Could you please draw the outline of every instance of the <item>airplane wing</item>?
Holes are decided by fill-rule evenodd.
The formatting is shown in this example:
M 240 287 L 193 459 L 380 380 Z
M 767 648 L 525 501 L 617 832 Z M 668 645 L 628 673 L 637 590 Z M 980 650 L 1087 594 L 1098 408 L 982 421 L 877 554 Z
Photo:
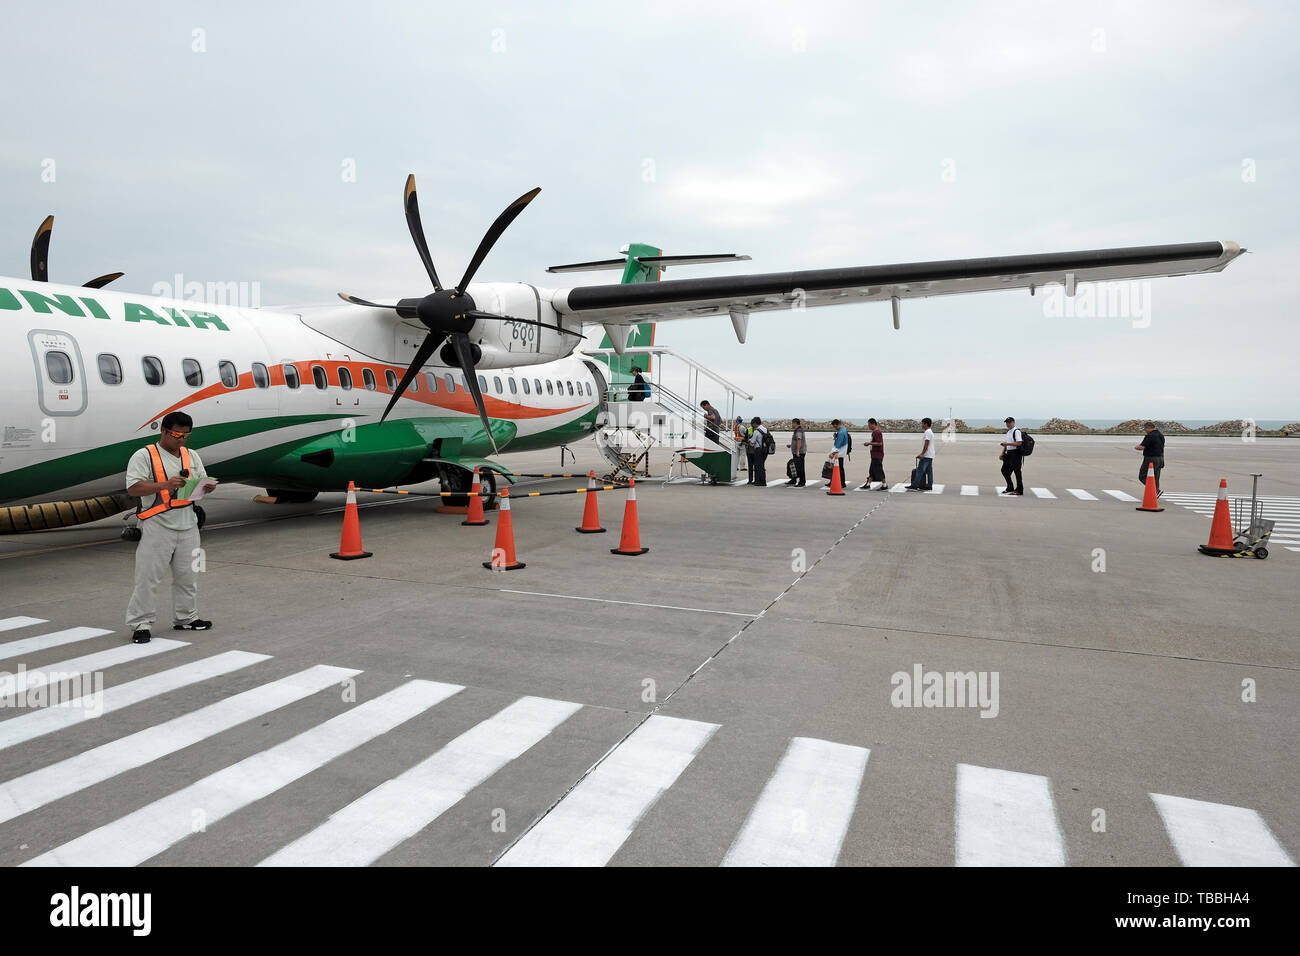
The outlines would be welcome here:
M 580 286 L 556 291 L 551 300 L 560 314 L 611 327 L 729 313 L 742 322 L 749 313 L 808 307 L 1012 289 L 1036 289 L 1051 283 L 1062 284 L 1071 296 L 1078 282 L 1114 281 L 1221 271 L 1245 250 L 1236 243 L 1216 241 L 1004 257 L 908 263 L 664 281 L 640 284 Z

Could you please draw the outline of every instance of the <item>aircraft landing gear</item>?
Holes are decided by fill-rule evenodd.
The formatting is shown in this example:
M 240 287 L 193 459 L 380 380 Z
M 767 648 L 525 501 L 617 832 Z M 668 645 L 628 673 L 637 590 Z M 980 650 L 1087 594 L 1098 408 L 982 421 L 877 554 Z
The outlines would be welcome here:
M 451 507 L 467 507 L 469 503 L 468 495 L 464 493 L 469 491 L 472 484 L 472 471 L 463 468 L 440 465 L 438 474 L 441 491 L 453 493 L 441 499 L 442 504 Z M 495 507 L 497 484 L 497 476 L 495 472 L 485 469 L 480 471 L 480 490 L 484 494 L 483 503 L 485 510 L 490 510 Z

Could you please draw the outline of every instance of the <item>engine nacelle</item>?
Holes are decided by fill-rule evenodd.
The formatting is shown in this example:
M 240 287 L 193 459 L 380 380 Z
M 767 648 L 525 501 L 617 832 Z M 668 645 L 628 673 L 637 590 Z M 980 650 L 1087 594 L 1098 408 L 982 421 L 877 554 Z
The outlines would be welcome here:
M 489 320 L 478 320 L 469 334 L 470 340 L 483 352 L 475 366 L 488 369 L 545 363 L 562 358 L 572 353 L 585 340 L 577 336 L 520 322 Z M 563 322 L 546 297 L 541 296 L 535 286 L 522 283 L 485 283 L 469 285 L 468 291 L 480 311 L 559 326 L 581 334 L 581 322 L 568 317 Z

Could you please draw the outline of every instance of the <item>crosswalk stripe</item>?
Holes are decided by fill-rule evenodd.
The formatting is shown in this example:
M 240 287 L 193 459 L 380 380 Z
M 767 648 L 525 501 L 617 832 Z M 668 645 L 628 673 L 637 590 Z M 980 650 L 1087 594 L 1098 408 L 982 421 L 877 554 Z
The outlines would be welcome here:
M 263 860 L 258 866 L 366 866 L 423 829 L 484 781 L 549 735 L 557 726 L 582 707 L 576 703 L 525 696 L 453 740 L 436 753 L 333 814 L 325 823 Z
M 0 631 L 16 629 L 42 623 L 49 623 L 44 619 L 19 616 L 2 619 L 0 619 Z
M 278 745 L 224 768 L 185 788 L 26 862 L 24 866 L 137 866 L 194 833 L 192 821 L 196 807 L 202 811 L 207 826 L 279 790 L 320 767 L 409 720 L 463 689 L 459 686 L 415 679 L 355 707 Z
M 102 690 L 98 704 L 94 701 L 95 694 L 88 694 L 76 700 L 32 711 L 0 723 L 0 750 L 59 730 L 85 719 L 100 716 L 176 689 L 229 673 L 258 662 L 270 659 L 269 655 L 231 651 Z
M 47 665 L 38 669 L 0 676 L 0 697 L 14 696 L 48 684 L 53 679 L 60 681 L 74 678 L 126 662 L 163 653 L 170 650 L 188 646 L 188 642 L 177 641 L 169 639 L 155 639 L 147 644 L 129 644 Z
M 1048 778 L 1037 775 L 959 764 L 957 770 L 956 817 L 956 865 L 961 866 L 1063 866 L 1066 862 L 1064 845 Z
M 1081 489 L 1067 489 L 1067 491 L 1077 499 L 1094 501 L 1098 500 L 1096 497 Z
M 901 482 L 900 482 L 893 485 L 890 489 L 890 493 L 904 493 L 906 488 L 906 484 Z
M 944 490 L 945 486 L 944 484 L 934 484 L 931 490 L 924 492 L 926 494 L 942 494 Z
M 1277 840 L 1260 814 L 1252 809 L 1153 793 L 1151 795 L 1181 862 L 1188 866 L 1296 866 L 1295 862 Z
M 797 736 L 790 744 L 723 860 L 722 866 L 833 866 L 836 862 L 856 804 L 869 753 L 868 749 Z
M 962 485 L 961 488 L 960 494 L 964 496 L 978 496 L 979 492 L 977 485 Z
M 356 670 L 319 665 L 296 674 L 227 698 L 200 709 L 84 752 L 0 784 L 0 823 L 68 795 L 192 745 L 254 718 L 299 700 L 360 673 Z
M 657 715 L 652 715 L 496 862 L 502 866 L 598 866 L 606 864 L 630 835 L 636 824 L 693 760 L 720 725 Z
M 30 653 L 109 634 L 111 630 L 89 627 L 74 627 L 50 633 L 1 644 L 0 645 L 0 660 L 8 659 Z
M 1294 552 L 1300 552 L 1300 547 L 1287 547 L 1287 550 Z
M 1129 502 L 1137 502 L 1139 499 L 1119 490 L 1114 490 L 1104 489 L 1103 493 L 1108 495 L 1120 501 Z
M 1058 497 L 1047 488 L 1031 487 L 1031 490 L 1036 497 L 1041 498 L 1054 499 Z

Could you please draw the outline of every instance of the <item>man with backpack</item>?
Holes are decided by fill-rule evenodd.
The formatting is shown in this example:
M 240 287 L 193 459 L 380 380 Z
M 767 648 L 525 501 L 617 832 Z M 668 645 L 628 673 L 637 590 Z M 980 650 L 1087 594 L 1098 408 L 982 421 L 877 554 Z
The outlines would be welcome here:
M 1001 472 L 1007 485 L 1002 494 L 1024 496 L 1023 481 L 1021 472 L 1023 456 L 1022 446 L 1025 442 L 1024 435 L 1021 429 L 1017 428 L 1013 417 L 1006 417 L 1005 422 L 1009 430 L 1001 443 L 1002 451 L 1000 457 L 1003 462 Z M 1015 486 L 1013 489 L 1012 478 L 1014 474 Z
M 764 488 L 767 483 L 765 465 L 768 455 L 776 451 L 774 439 L 767 427 L 762 424 L 760 417 L 756 416 L 751 421 L 752 433 L 749 439 L 749 443 L 752 449 L 751 468 L 751 483 Z

